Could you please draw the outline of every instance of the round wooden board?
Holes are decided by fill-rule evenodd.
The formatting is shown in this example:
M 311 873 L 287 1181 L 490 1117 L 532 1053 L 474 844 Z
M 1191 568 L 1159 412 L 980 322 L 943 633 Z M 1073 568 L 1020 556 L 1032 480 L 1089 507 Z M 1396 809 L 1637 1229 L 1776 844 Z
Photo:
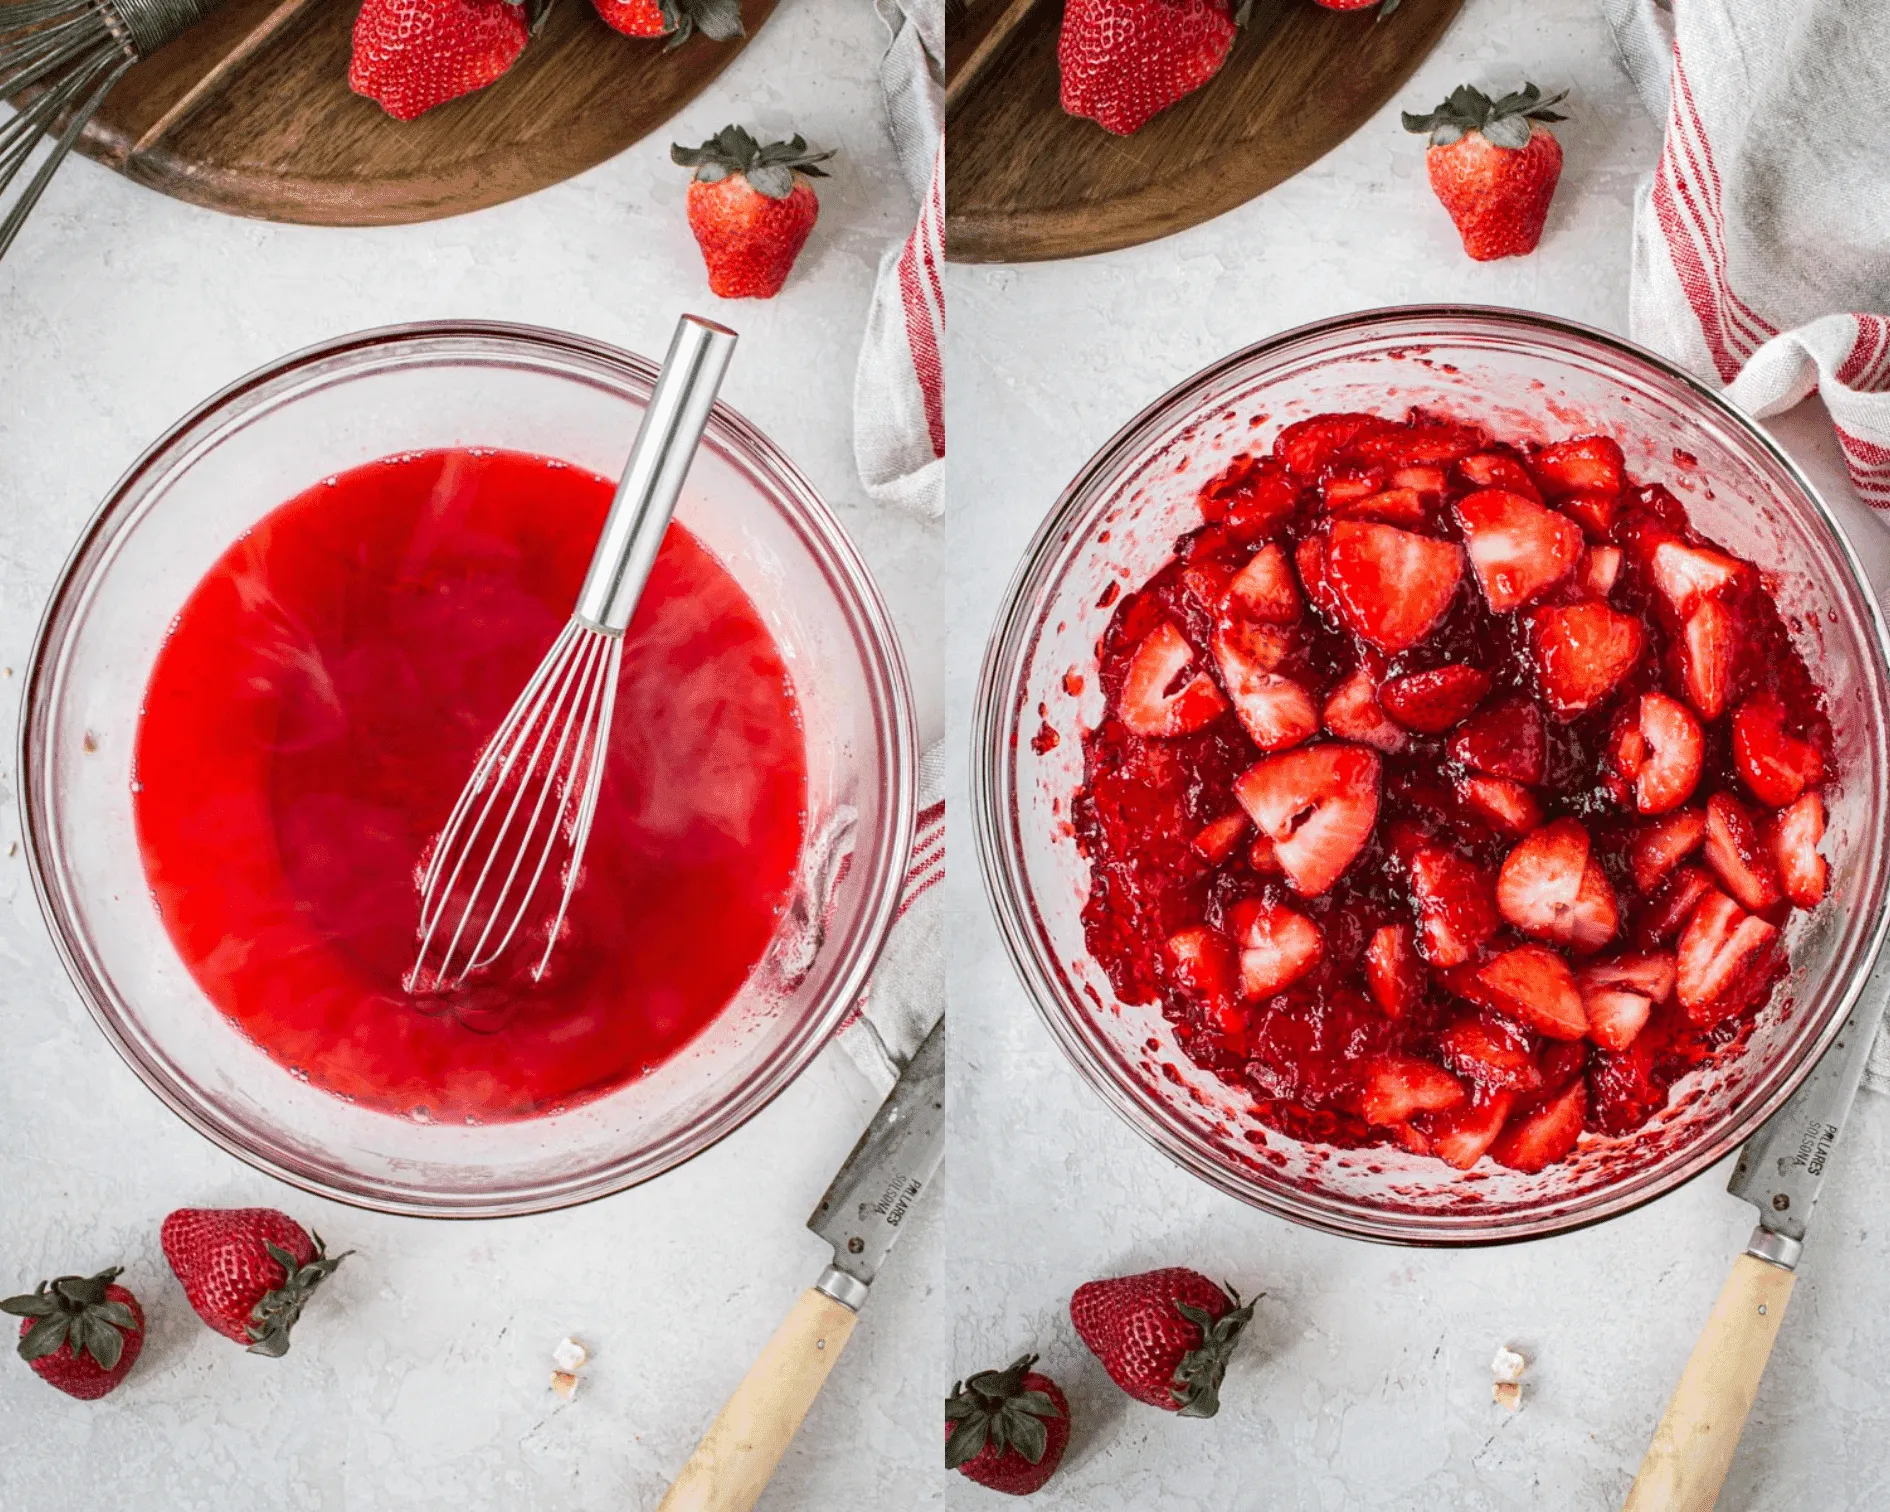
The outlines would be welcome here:
M 1305 0 L 1258 0 L 1218 76 L 1125 139 L 1063 112 L 1058 99 L 1057 42 L 1062 6 L 1040 0 L 955 102 L 947 126 L 947 256 L 967 263 L 1037 261 L 1108 251 L 1156 239 L 1220 215 L 1299 172 L 1342 141 L 1389 101 L 1450 24 L 1463 0 L 1406 0 L 1383 22 L 1371 12 L 1334 13 Z
M 231 0 L 223 9 L 130 71 L 82 136 L 79 150 L 151 188 L 215 210 L 270 220 L 333 225 L 393 224 L 435 219 L 507 201 L 570 177 L 613 156 L 662 124 L 722 70 L 744 44 L 697 37 L 673 51 L 659 41 L 625 38 L 604 25 L 588 0 L 556 0 L 545 28 L 506 75 L 492 85 L 402 124 L 347 88 L 352 28 L 359 6 L 349 0 Z M 770 15 L 777 0 L 743 0 L 744 23 L 751 38 Z

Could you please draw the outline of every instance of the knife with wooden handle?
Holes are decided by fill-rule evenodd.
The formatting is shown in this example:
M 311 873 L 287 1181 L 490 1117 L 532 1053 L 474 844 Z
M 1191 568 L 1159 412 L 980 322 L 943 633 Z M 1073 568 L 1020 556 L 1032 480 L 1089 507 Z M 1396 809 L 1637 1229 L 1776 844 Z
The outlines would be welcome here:
M 1859 1087 L 1890 989 L 1890 951 L 1882 949 L 1837 1038 L 1800 1088 L 1743 1148 L 1728 1191 L 1757 1207 L 1760 1219 L 1745 1253 L 1738 1257 L 1689 1359 L 1627 1497 L 1623 1512 L 1710 1512 L 1716 1502 L 1789 1302 L 1807 1223 Z
M 904 1071 L 809 1219 L 808 1227 L 832 1245 L 833 1261 L 801 1296 L 705 1434 L 658 1507 L 658 1512 L 749 1512 L 759 1498 L 851 1335 L 859 1310 L 907 1215 L 937 1170 L 944 1144 L 945 1028 L 941 1018 Z

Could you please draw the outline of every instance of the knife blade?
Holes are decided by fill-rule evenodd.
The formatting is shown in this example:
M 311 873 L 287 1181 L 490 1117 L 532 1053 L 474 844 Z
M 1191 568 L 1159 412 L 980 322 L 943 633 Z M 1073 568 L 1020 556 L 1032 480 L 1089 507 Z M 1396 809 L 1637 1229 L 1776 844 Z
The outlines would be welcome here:
M 944 1146 L 945 1031 L 942 1017 L 919 1049 L 837 1173 L 807 1222 L 808 1228 L 831 1245 L 834 1259 L 815 1287 L 857 1311 L 900 1232 L 902 1224 L 937 1170 Z

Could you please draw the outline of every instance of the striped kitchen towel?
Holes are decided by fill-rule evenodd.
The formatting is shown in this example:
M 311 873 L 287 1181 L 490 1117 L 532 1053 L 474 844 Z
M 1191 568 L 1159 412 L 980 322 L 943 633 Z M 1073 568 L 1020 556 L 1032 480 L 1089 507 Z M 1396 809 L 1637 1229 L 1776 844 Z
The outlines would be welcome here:
M 944 163 L 941 72 L 943 9 L 935 0 L 876 0 L 893 36 L 881 70 L 890 127 L 903 171 L 920 206 L 911 235 L 882 258 L 856 376 L 854 400 L 854 443 L 858 470 L 869 495 L 931 519 L 942 516 L 944 504 L 944 306 L 943 283 Z
M 1755 416 L 1775 415 L 1817 391 L 1832 417 L 1853 483 L 1864 502 L 1890 510 L 1890 163 L 1879 120 L 1890 93 L 1890 5 L 1878 0 L 1796 0 L 1786 5 L 1739 0 L 1602 0 L 1625 63 L 1644 100 L 1666 121 L 1663 153 L 1637 204 L 1630 326 L 1635 337 L 1702 376 L 1728 386 L 1728 397 Z

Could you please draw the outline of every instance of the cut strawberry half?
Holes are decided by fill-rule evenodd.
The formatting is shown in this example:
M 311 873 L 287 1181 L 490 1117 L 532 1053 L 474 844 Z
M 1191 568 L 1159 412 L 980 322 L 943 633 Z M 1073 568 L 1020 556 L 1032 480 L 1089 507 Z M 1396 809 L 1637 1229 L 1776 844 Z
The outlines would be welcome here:
M 1606 598 L 1611 592 L 1618 577 L 1623 558 L 1621 549 L 1611 546 L 1598 546 L 1590 549 L 1585 555 L 1580 575 L 1583 586 L 1588 593 L 1597 598 Z
M 1613 937 L 1619 918 L 1613 891 L 1597 862 L 1592 858 L 1589 834 L 1579 822 L 1565 817 L 1530 833 L 1505 859 L 1498 878 L 1496 893 L 1498 911 L 1513 927 L 1533 936 L 1583 952 L 1594 951 Z
M 1196 834 L 1191 843 L 1191 848 L 1210 864 L 1218 865 L 1232 854 L 1247 830 L 1248 822 L 1244 814 L 1236 812 L 1213 821 Z
M 1407 1123 L 1417 1113 L 1448 1111 L 1465 1101 L 1467 1093 L 1460 1082 L 1439 1066 L 1417 1057 L 1391 1054 L 1373 1058 L 1360 1065 L 1358 1101 L 1361 1116 L 1370 1124 L 1382 1126 Z
M 1455 789 L 1460 799 L 1498 833 L 1513 837 L 1522 836 L 1541 825 L 1544 817 L 1540 804 L 1530 789 L 1513 780 L 1476 773 L 1463 773 L 1456 778 Z
M 1686 620 L 1678 655 L 1682 687 L 1687 699 L 1705 720 L 1714 720 L 1724 712 L 1734 688 L 1737 659 L 1737 632 L 1732 614 L 1719 602 L 1707 599 Z
M 1422 966 L 1416 951 L 1411 925 L 1383 925 L 1375 931 L 1365 950 L 1364 967 L 1367 986 L 1375 1002 L 1389 1018 L 1402 1018 L 1415 1006 L 1422 994 Z
M 1331 620 L 1337 621 L 1340 617 L 1339 607 L 1330 587 L 1325 568 L 1326 541 L 1324 536 L 1315 534 L 1303 538 L 1295 550 L 1295 564 L 1306 598 Z
M 1676 966 L 1674 957 L 1668 953 L 1649 952 L 1622 955 L 1585 964 L 1576 972 L 1578 984 L 1585 996 L 1590 992 L 1611 989 L 1627 990 L 1646 997 L 1654 1004 L 1663 1003 L 1671 997 L 1675 988 Z
M 1438 1051 L 1445 1064 L 1462 1077 L 1486 1089 L 1530 1093 L 1543 1087 L 1543 1078 L 1534 1056 L 1516 1032 L 1471 1017 L 1450 1024 L 1438 1036 Z
M 1817 793 L 1805 793 L 1775 818 L 1772 828 L 1772 843 L 1775 860 L 1785 894 L 1797 908 L 1812 909 L 1823 899 L 1828 885 L 1828 866 L 1818 849 L 1825 830 L 1824 804 Z
M 1246 771 L 1235 783 L 1235 796 L 1262 834 L 1272 841 L 1281 866 L 1296 892 L 1315 897 L 1334 884 L 1368 841 L 1378 812 L 1381 762 L 1374 752 L 1358 745 L 1330 742 L 1269 757 Z
M 1483 869 L 1471 861 L 1441 846 L 1421 845 L 1409 857 L 1408 864 L 1412 891 L 1418 913 L 1420 950 L 1432 965 L 1442 968 L 1456 967 L 1472 959 L 1500 926 L 1491 880 Z
M 1484 1091 L 1450 1111 L 1429 1117 L 1426 1130 L 1431 1153 L 1460 1170 L 1470 1170 L 1489 1149 L 1501 1132 L 1513 1106 L 1514 1098 L 1510 1092 Z
M 1629 848 L 1629 860 L 1635 886 L 1644 895 L 1651 894 L 1677 865 L 1701 846 L 1706 834 L 1706 816 L 1704 808 L 1694 807 L 1680 810 L 1648 823 L 1637 830 Z
M 1750 814 L 1731 793 L 1718 793 L 1708 800 L 1704 851 L 1706 862 L 1725 890 L 1747 910 L 1758 913 L 1780 901 L 1782 887 L 1772 852 L 1765 844 Z
M 1585 1083 L 1578 1078 L 1559 1094 L 1527 1112 L 1513 1115 L 1487 1152 L 1498 1164 L 1525 1173 L 1537 1173 L 1566 1158 L 1575 1148 L 1581 1135 L 1586 1114 L 1587 1099 Z
M 1712 1010 L 1748 971 L 1763 963 L 1778 932 L 1772 925 L 1745 912 L 1727 895 L 1710 890 L 1693 911 L 1681 935 L 1677 951 L 1677 994 L 1682 1008 L 1694 1023 L 1708 1024 L 1720 1016 Z
M 1594 492 L 1577 492 L 1558 499 L 1555 506 L 1577 524 L 1590 540 L 1606 540 L 1614 522 L 1620 501 L 1616 495 Z
M 1632 787 L 1635 806 L 1644 815 L 1664 814 L 1682 805 L 1696 788 L 1704 759 L 1704 737 L 1700 725 L 1685 705 L 1665 694 L 1652 691 L 1641 696 L 1636 709 L 1637 721 L 1620 725 L 1615 734 L 1613 757 L 1615 772 Z
M 1546 497 L 1556 498 L 1575 493 L 1597 493 L 1618 495 L 1625 485 L 1625 460 L 1620 446 L 1608 437 L 1590 436 L 1553 443 L 1536 449 L 1529 460 L 1530 470 Z
M 1342 510 L 1343 506 L 1377 493 L 1385 487 L 1385 476 L 1382 467 L 1336 472 L 1328 476 L 1321 485 L 1322 500 L 1330 509 L 1336 506 Z
M 1390 754 L 1402 750 L 1409 741 L 1406 732 L 1387 717 L 1378 700 L 1376 682 L 1369 668 L 1362 664 L 1329 695 L 1323 714 L 1324 726 L 1336 736 L 1368 745 Z
M 1177 737 L 1205 727 L 1227 709 L 1226 701 L 1205 670 L 1186 675 L 1196 658 L 1193 649 L 1173 624 L 1165 621 L 1145 638 L 1131 659 L 1118 700 L 1118 714 L 1131 733 L 1148 738 Z
M 1390 679 L 1378 689 L 1378 703 L 1389 716 L 1405 728 L 1425 734 L 1443 734 L 1466 718 L 1489 692 L 1493 680 L 1486 671 L 1462 664 L 1451 664 Z
M 1359 636 L 1383 652 L 1394 654 L 1410 648 L 1426 636 L 1450 606 L 1462 574 L 1462 551 L 1455 544 L 1383 524 L 1344 520 L 1332 525 L 1324 552 L 1324 577 L 1342 620 Z
M 1240 949 L 1240 988 L 1243 996 L 1251 1001 L 1274 995 L 1302 977 L 1316 965 L 1324 949 L 1323 936 L 1314 921 L 1277 903 L 1267 904 L 1249 900 L 1230 909 L 1228 921 Z
M 1183 929 L 1170 936 L 1165 946 L 1171 977 L 1176 986 L 1191 998 L 1207 1007 L 1219 1021 L 1234 1004 L 1236 957 L 1232 942 L 1217 930 L 1203 925 Z
M 1252 632 L 1272 627 L 1223 625 L 1216 629 L 1213 641 L 1214 656 L 1227 696 L 1248 736 L 1263 753 L 1284 749 L 1309 739 L 1320 727 L 1319 711 L 1302 684 L 1269 669 L 1278 659 L 1255 658 L 1250 649 L 1255 637 Z
M 1397 468 L 1392 472 L 1387 481 L 1390 487 L 1409 490 L 1424 495 L 1438 496 L 1444 493 L 1448 486 L 1447 474 L 1441 466 L 1430 464 L 1417 464 Z
M 1640 621 L 1598 601 L 1585 601 L 1571 605 L 1540 608 L 1529 613 L 1538 684 L 1552 713 L 1563 720 L 1574 718 L 1604 700 L 1637 664 L 1644 649 L 1645 635 Z
M 1598 1047 L 1616 1052 L 1626 1049 L 1644 1028 L 1653 1008 L 1652 999 L 1621 988 L 1602 988 L 1584 994 L 1583 1005 L 1588 1021 L 1588 1036 Z
M 1305 478 L 1314 478 L 1331 461 L 1363 435 L 1392 428 L 1391 423 L 1374 415 L 1355 413 L 1334 413 L 1314 417 L 1284 428 L 1275 439 L 1273 452 L 1291 471 Z
M 1697 866 L 1682 866 L 1674 872 L 1667 882 L 1651 897 L 1636 924 L 1635 939 L 1645 949 L 1670 942 L 1685 924 L 1700 901 L 1715 890 L 1710 874 Z
M 1479 999 L 1505 1016 L 1551 1039 L 1572 1040 L 1581 1038 L 1588 1030 L 1580 992 L 1568 963 L 1559 953 L 1541 945 L 1523 945 L 1494 957 L 1475 972 L 1474 980 L 1481 993 Z
M 1732 713 L 1732 749 L 1735 768 L 1752 795 L 1768 807 L 1781 808 L 1794 803 L 1807 787 L 1816 784 L 1822 778 L 1822 761 L 1816 745 L 1786 733 L 1784 709 L 1775 695 L 1762 692 L 1744 700 Z
M 1269 543 L 1259 550 L 1227 585 L 1224 605 L 1225 611 L 1265 623 L 1289 626 L 1297 623 L 1303 615 L 1303 605 L 1291 564 L 1279 544 Z
M 1456 470 L 1463 479 L 1478 488 L 1504 490 L 1540 503 L 1541 495 L 1533 478 L 1521 462 L 1513 457 L 1499 453 L 1482 453 L 1462 458 L 1456 465 Z
M 1529 699 L 1509 696 L 1475 714 L 1452 738 L 1448 751 L 1454 759 L 1475 771 L 1525 784 L 1538 784 L 1544 776 L 1547 753 L 1546 729 L 1540 709 Z
M 1718 551 L 1669 538 L 1660 541 L 1653 550 L 1649 570 L 1655 587 L 1672 607 L 1678 621 L 1687 621 L 1704 600 L 1718 596 L 1736 584 L 1745 571 L 1744 564 Z
M 1421 529 L 1430 524 L 1430 517 L 1422 496 L 1414 490 L 1402 488 L 1390 488 L 1355 498 L 1328 502 L 1328 512 L 1335 518 L 1374 520 L 1411 529 Z
M 1574 522 L 1524 496 L 1498 489 L 1488 489 L 1463 497 L 1456 506 L 1464 534 L 1465 550 L 1492 612 L 1512 611 L 1567 575 L 1581 557 L 1583 534 Z

